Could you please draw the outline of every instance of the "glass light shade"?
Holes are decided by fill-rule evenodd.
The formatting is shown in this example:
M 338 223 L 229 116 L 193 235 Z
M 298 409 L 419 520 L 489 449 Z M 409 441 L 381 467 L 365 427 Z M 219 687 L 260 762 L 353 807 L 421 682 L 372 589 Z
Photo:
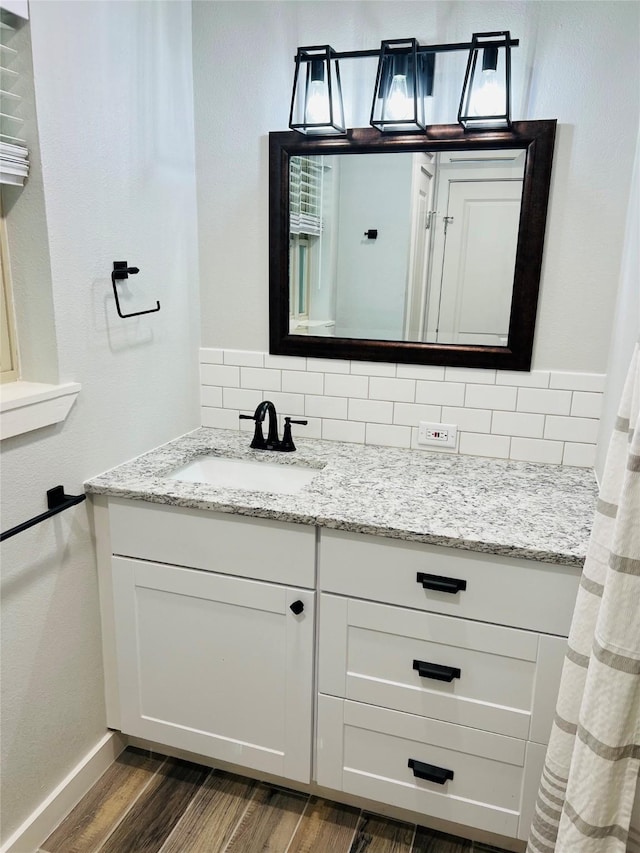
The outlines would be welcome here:
M 290 128 L 307 135 L 325 136 L 346 134 L 338 61 L 332 48 L 328 46 L 299 47 L 297 53 L 289 124 Z
M 435 60 L 435 54 L 419 52 L 419 43 L 414 39 L 382 41 L 370 121 L 372 126 L 383 132 L 414 132 L 426 129 L 426 113 L 425 98 L 432 95 Z
M 497 32 L 473 34 L 458 114 L 458 121 L 466 129 L 475 129 L 484 130 L 509 128 L 511 123 L 510 118 L 510 79 L 511 75 L 510 60 L 510 32 Z M 504 41 L 503 45 L 495 47 L 495 41 Z

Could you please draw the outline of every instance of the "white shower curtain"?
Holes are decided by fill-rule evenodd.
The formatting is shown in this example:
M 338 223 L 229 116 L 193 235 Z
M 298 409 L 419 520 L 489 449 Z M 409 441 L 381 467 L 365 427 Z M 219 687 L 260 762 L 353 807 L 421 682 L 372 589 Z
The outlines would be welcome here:
M 528 853 L 622 853 L 640 850 L 640 834 L 629 826 L 640 764 L 640 343 L 635 347 L 606 461 L 597 510 L 573 618 L 556 711 L 527 849 Z

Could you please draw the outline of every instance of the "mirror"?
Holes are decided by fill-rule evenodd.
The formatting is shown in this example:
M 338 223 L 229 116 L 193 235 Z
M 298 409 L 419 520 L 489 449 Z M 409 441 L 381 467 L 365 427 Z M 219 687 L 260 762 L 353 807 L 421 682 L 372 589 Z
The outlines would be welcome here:
M 390 137 L 370 128 L 351 130 L 346 138 L 310 139 L 293 132 L 270 133 L 270 353 L 525 370 L 530 366 L 556 121 L 515 122 L 509 131 L 485 133 L 463 131 L 458 125 L 433 126 L 425 133 Z

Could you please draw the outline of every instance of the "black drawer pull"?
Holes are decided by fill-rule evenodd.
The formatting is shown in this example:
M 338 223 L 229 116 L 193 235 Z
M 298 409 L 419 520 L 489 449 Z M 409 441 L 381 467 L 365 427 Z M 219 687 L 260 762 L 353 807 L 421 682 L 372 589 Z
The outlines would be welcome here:
M 462 671 L 458 668 L 416 660 L 413 660 L 413 669 L 418 671 L 420 677 L 429 678 L 442 681 L 449 682 L 456 678 L 460 678 Z
M 408 759 L 408 767 L 412 769 L 415 777 L 439 784 L 444 785 L 446 781 L 454 779 L 454 772 L 449 769 L 436 766 L 421 762 L 414 759 Z
M 454 594 L 467 589 L 467 584 L 466 580 L 435 575 L 431 574 L 427 574 L 419 572 L 416 579 L 418 583 L 422 584 L 423 588 L 441 592 Z
M 303 612 L 304 608 L 304 604 L 301 600 L 296 600 L 290 605 L 290 609 L 295 615 L 299 615 Z

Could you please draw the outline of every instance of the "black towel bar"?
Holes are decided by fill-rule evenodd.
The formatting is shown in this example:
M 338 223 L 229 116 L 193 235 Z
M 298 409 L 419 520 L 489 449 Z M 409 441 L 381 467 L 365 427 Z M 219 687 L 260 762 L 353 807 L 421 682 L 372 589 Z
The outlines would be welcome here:
M 47 501 L 48 511 L 41 514 L 0 534 L 0 541 L 3 541 L 59 513 L 70 507 L 80 503 L 86 499 L 86 494 L 76 495 L 65 495 L 63 486 L 59 485 L 47 491 Z

